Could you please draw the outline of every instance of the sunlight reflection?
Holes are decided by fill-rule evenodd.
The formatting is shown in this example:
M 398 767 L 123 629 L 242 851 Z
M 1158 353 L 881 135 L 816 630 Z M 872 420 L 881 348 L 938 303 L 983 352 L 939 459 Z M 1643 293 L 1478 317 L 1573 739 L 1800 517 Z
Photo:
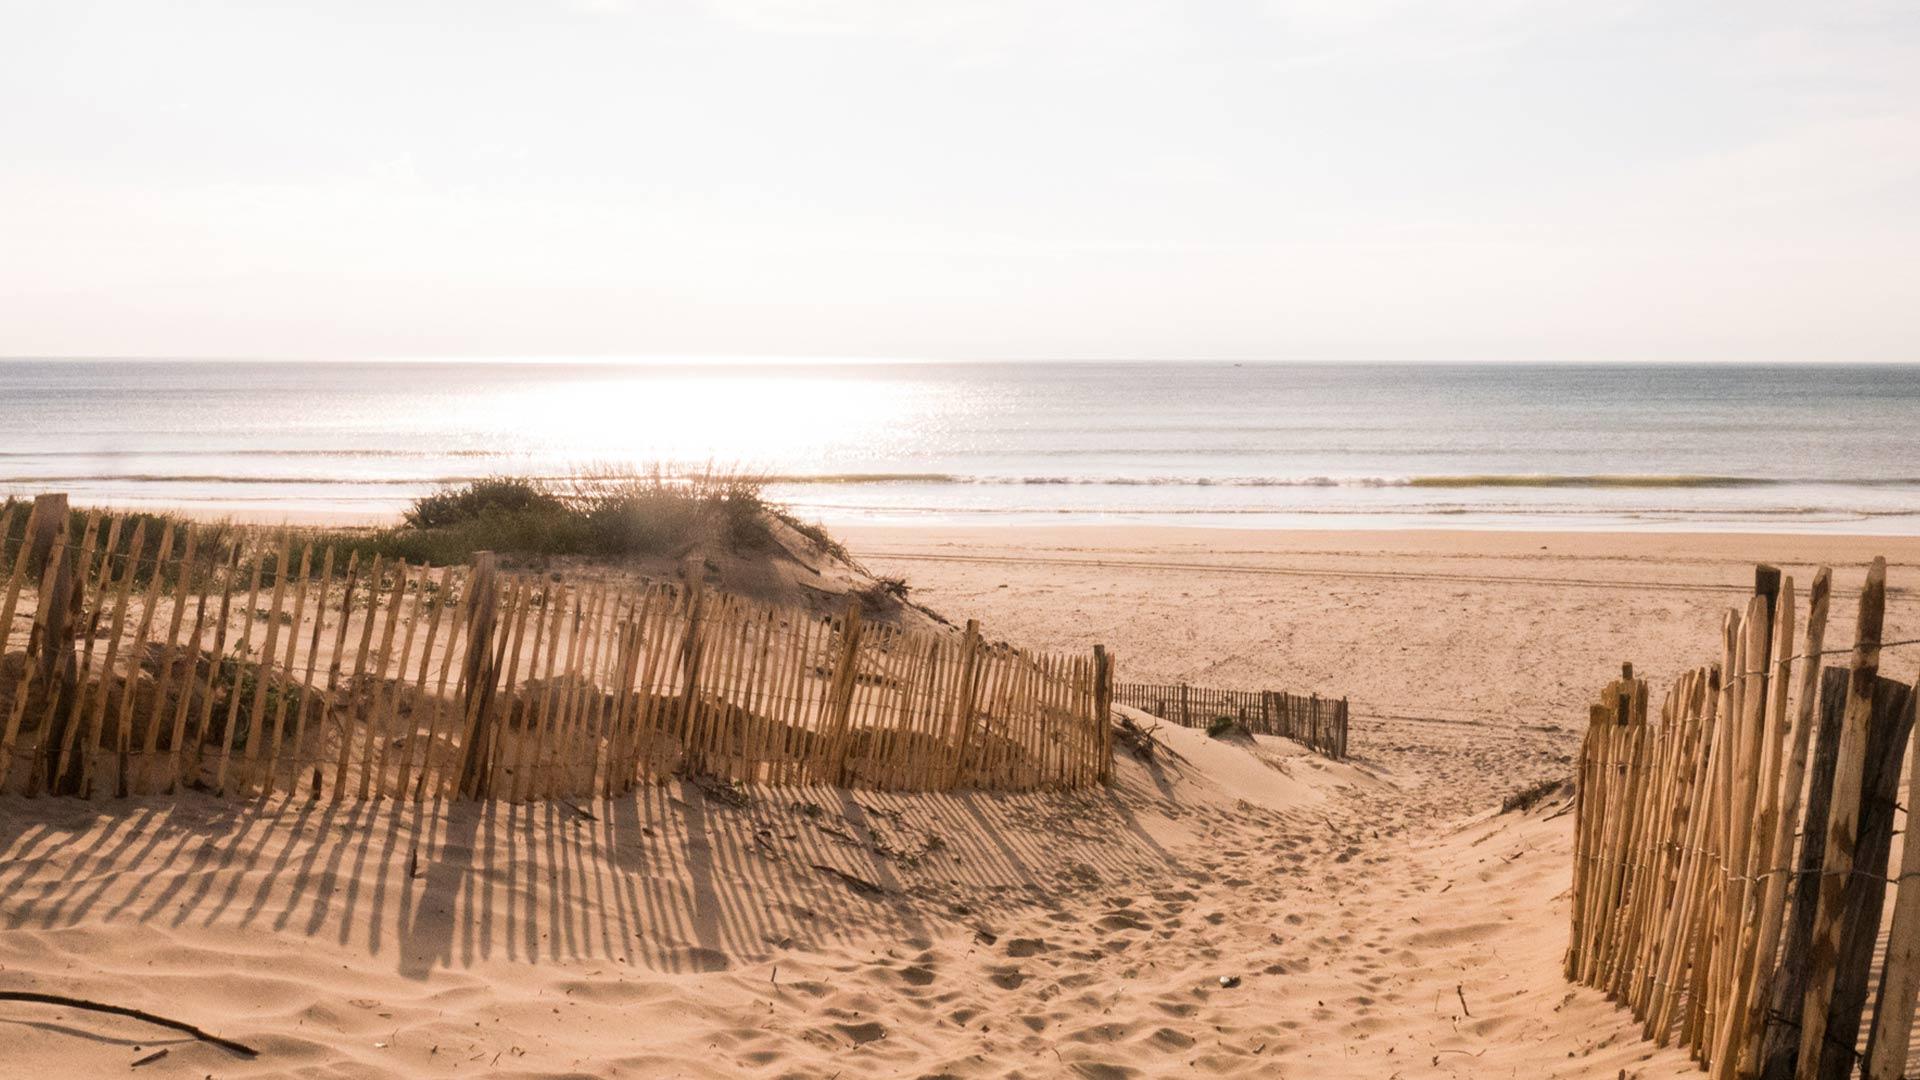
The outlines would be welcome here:
M 614 374 L 592 381 L 545 384 L 530 382 L 502 388 L 485 403 L 490 415 L 477 426 L 484 430 L 513 431 L 520 449 L 554 465 L 592 461 L 623 465 L 659 462 L 684 467 L 711 461 L 765 472 L 786 473 L 818 468 L 834 459 L 837 448 L 873 446 L 909 420 L 918 408 L 913 396 L 900 394 L 897 383 L 854 372 L 832 375 L 726 370 L 712 372 L 652 373 L 643 378 Z

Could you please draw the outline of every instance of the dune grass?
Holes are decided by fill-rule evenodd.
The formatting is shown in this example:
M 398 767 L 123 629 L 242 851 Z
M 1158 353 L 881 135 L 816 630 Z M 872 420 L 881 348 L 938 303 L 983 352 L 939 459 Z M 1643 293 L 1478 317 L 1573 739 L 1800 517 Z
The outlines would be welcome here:
M 676 556 L 703 545 L 751 555 L 775 548 L 774 521 L 782 522 L 834 556 L 847 558 L 846 549 L 822 529 L 763 497 L 763 481 L 754 475 L 710 468 L 694 474 L 671 475 L 658 468 L 641 475 L 590 469 L 557 481 L 515 476 L 495 476 L 445 488 L 416 500 L 398 526 L 340 539 L 363 554 L 441 565 L 464 562 L 479 550 L 522 556 L 586 556 L 591 557 Z
M 783 523 L 827 554 L 850 561 L 846 548 L 817 524 L 803 520 L 763 495 L 763 479 L 748 473 L 711 468 L 690 474 L 671 474 L 658 467 L 642 474 L 590 468 L 558 480 L 501 475 L 448 486 L 413 501 L 398 525 L 377 529 L 296 528 L 288 534 L 295 544 L 333 545 L 340 560 L 351 553 L 439 566 L 463 563 L 482 550 L 510 557 L 577 556 L 607 559 L 642 556 L 679 556 L 698 548 L 750 555 L 774 551 L 776 523 Z M 197 520 L 170 513 L 134 511 L 114 514 L 122 523 L 115 550 L 125 552 L 137 525 L 145 523 L 136 580 L 144 582 L 167 524 L 179 532 L 191 519 L 196 531 L 196 569 L 228 562 L 249 531 L 230 522 Z M 15 551 L 25 533 L 30 501 L 8 498 L 0 507 L 15 507 L 2 551 Z M 905 582 L 889 579 L 875 584 L 875 599 L 905 596 Z M 72 509 L 69 535 L 77 546 L 90 511 Z M 254 533 L 256 544 L 281 535 L 277 530 Z M 103 517 L 96 541 L 104 545 L 109 525 Z M 170 558 L 178 559 L 182 543 L 176 538 Z M 263 580 L 270 584 L 275 572 L 269 568 Z
M 134 580 L 144 583 L 150 575 L 169 525 L 173 532 L 167 564 L 171 568 L 184 553 L 184 531 L 190 523 L 195 530 L 195 576 L 229 559 L 242 532 L 228 521 L 192 519 L 176 513 L 147 511 L 102 511 L 95 532 L 95 544 L 103 548 L 113 530 L 109 515 L 121 523 L 113 550 L 122 556 L 128 553 L 136 531 L 141 535 Z M 5 536 L 0 538 L 0 552 L 16 553 L 25 537 L 33 500 L 10 497 L 0 502 L 0 517 L 9 520 Z M 69 509 L 68 536 L 71 548 L 77 550 L 84 543 L 87 520 L 93 511 L 83 508 Z M 0 566 L 0 580 L 11 567 Z
M 1569 782 L 1559 777 L 1541 780 L 1512 792 L 1502 801 L 1501 813 L 1527 812 L 1543 800 L 1561 790 Z

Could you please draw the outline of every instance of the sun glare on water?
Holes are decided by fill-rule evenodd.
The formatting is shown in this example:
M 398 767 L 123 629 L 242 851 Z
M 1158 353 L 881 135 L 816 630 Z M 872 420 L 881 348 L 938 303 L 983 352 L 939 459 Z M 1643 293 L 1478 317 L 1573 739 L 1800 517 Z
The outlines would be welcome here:
M 848 453 L 878 445 L 902 428 L 917 406 L 882 379 L 852 371 L 825 378 L 819 373 L 727 369 L 718 371 L 610 372 L 602 379 L 521 382 L 492 396 L 485 418 L 474 425 L 500 442 L 478 450 L 518 451 L 555 468 L 582 464 L 691 467 L 709 463 L 783 475 L 839 467 Z

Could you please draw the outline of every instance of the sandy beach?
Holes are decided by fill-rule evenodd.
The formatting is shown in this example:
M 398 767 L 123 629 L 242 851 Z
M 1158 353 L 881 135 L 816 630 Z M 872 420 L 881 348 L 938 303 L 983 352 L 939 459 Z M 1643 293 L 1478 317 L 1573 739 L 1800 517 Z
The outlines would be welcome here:
M 1330 763 L 1280 739 L 1222 740 L 1166 727 L 1151 761 L 1122 752 L 1111 789 L 1068 795 L 911 795 L 818 789 L 752 790 L 744 802 L 678 781 L 616 803 L 412 807 L 163 800 L 10 800 L 0 805 L 0 959 L 10 985 L 112 1001 L 191 1021 L 260 1050 L 250 1061 L 141 1023 L 40 1005 L 5 1008 L 0 1053 L 23 1075 L 116 1075 L 162 1048 L 138 1073 L 157 1076 L 992 1076 L 1661 1077 L 1693 1074 L 1684 1055 L 1643 1042 L 1627 1014 L 1562 978 L 1572 816 L 1564 793 L 1524 813 L 1498 813 L 1501 798 L 1535 781 L 1567 776 L 1589 698 L 1628 659 L 1662 691 L 1673 674 L 1711 659 L 1723 611 L 1743 598 L 1761 559 L 1803 579 L 1821 562 L 1835 569 L 1833 647 L 1849 643 L 1852 596 L 1872 555 L 1889 558 L 1888 639 L 1920 637 L 1920 540 L 1855 537 L 1474 532 L 1336 533 L 1097 527 L 969 529 L 847 528 L 851 549 L 875 573 L 905 576 L 917 600 L 1035 649 L 1112 648 L 1123 679 L 1345 695 L 1353 704 L 1352 760 Z M 1914 678 L 1912 649 L 1888 653 L 1887 675 Z
M 1920 819 L 1920 347 L 1920 9 L 1913 5 L 901 3 L 744 0 L 378 6 L 97 1 L 14 5 L 3 25 L 0 317 L 0 1079 L 1003 1080 L 1217 1077 L 1310 1080 L 1901 1080 L 1920 1075 Z
M 1920 538 L 1722 533 L 1435 531 L 1328 532 L 1085 526 L 927 529 L 846 528 L 851 546 L 876 572 L 907 577 L 918 599 L 937 609 L 975 614 L 1010 639 L 1052 649 L 1101 640 L 1117 653 L 1122 680 L 1279 689 L 1348 697 L 1370 719 L 1456 720 L 1500 728 L 1584 724 L 1588 699 L 1623 660 L 1664 688 L 1679 671 L 1710 661 L 1722 614 L 1751 594 L 1755 563 L 1771 563 L 1806 585 L 1819 564 L 1834 570 L 1834 646 L 1851 645 L 1852 607 L 1867 564 L 1876 555 L 1888 559 L 1887 640 L 1920 637 Z M 1889 672 L 1906 678 L 1915 660 L 1895 657 Z

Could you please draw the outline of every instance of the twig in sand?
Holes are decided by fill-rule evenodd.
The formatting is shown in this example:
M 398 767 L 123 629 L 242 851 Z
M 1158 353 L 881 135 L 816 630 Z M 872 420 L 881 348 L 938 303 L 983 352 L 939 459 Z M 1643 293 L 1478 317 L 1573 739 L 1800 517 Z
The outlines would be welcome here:
M 162 1048 L 130 1062 L 130 1068 L 137 1068 L 157 1061 L 167 1056 L 169 1052 L 169 1048 Z
M 815 863 L 811 864 L 813 869 L 834 877 L 858 894 L 865 896 L 884 896 L 890 892 L 885 887 L 857 876 L 827 865 Z
M 1464 997 L 1463 984 L 1456 984 L 1456 992 L 1461 1003 L 1463 1012 L 1467 1017 L 1471 1018 L 1472 1016 Z
M 64 1006 L 124 1016 L 186 1033 L 199 1040 L 211 1043 L 242 1057 L 251 1058 L 258 1056 L 258 1051 L 250 1046 L 214 1035 L 194 1025 L 160 1016 L 141 1010 L 62 995 L 22 991 L 0 991 L 0 1001 L 16 1001 Z

